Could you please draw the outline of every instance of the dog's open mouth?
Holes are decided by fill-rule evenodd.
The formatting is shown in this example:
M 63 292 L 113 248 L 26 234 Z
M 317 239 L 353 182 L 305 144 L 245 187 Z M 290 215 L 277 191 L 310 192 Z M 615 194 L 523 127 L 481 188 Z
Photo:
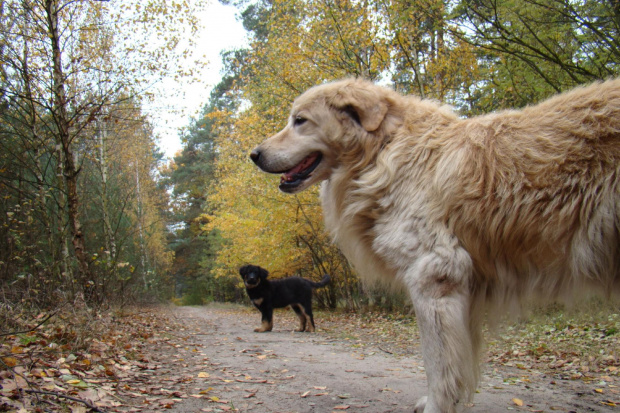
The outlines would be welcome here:
M 311 176 L 311 174 L 321 162 L 322 158 L 322 154 L 319 152 L 314 152 L 305 158 L 297 165 L 291 169 L 283 173 L 281 177 L 281 181 L 279 187 L 283 192 L 290 192 L 300 185 Z

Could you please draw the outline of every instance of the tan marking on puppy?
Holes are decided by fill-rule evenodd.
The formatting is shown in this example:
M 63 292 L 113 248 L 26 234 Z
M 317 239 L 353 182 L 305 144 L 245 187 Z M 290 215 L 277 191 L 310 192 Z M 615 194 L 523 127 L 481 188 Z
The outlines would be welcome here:
M 305 325 L 305 329 L 303 329 L 300 331 L 315 332 L 315 329 L 312 323 L 310 318 L 305 311 L 303 307 L 304 306 L 299 305 L 299 307 L 304 318 L 306 322 Z
M 306 325 L 309 321 L 303 310 L 303 306 L 299 304 L 293 304 L 292 303 L 291 308 L 294 306 L 300 309 L 300 313 L 295 312 L 300 322 L 300 328 L 294 331 L 300 332 L 304 332 L 306 329 Z
M 254 330 L 256 332 L 267 332 L 272 331 L 273 325 L 272 323 L 267 321 L 263 321 L 261 327 Z

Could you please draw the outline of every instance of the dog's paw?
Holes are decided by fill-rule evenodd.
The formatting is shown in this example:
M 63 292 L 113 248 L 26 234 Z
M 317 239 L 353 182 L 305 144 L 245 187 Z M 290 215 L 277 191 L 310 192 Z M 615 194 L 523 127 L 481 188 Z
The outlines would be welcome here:
M 427 396 L 424 396 L 418 400 L 414 408 L 414 413 L 423 413 L 425 409 L 425 407 L 427 403 Z
M 270 330 L 269 330 L 261 328 L 258 328 L 254 329 L 254 332 L 262 333 L 272 331 Z

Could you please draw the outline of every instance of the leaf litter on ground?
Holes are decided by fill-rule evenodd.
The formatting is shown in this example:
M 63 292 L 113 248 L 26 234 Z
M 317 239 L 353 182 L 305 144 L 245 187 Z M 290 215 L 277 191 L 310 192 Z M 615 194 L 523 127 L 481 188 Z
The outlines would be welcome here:
M 190 332 L 183 320 L 175 320 L 164 307 L 150 307 L 123 311 L 93 312 L 89 310 L 60 312 L 46 323 L 31 331 L 0 335 L 0 411 L 63 411 L 86 408 L 90 411 L 136 411 L 165 409 L 187 397 L 210 397 L 208 383 L 191 394 L 188 384 L 200 385 L 209 374 L 192 373 L 184 361 L 189 355 L 199 355 L 200 344 L 192 343 Z M 36 316 L 20 320 L 20 331 L 36 327 Z M 166 349 L 176 354 L 175 360 L 158 358 L 157 349 Z M 168 362 L 180 367 L 171 370 Z
M 45 314 L 26 316 L 22 314 L 13 329 L 17 333 L 0 335 L 0 411 L 105 411 L 132 412 L 165 410 L 187 398 L 203 398 L 217 406 L 213 411 L 234 411 L 232 403 L 219 397 L 218 386 L 229 386 L 236 382 L 273 383 L 260 377 L 252 377 L 221 368 L 217 360 L 210 360 L 196 338 L 196 334 L 210 334 L 209 326 L 189 320 L 177 320 L 165 306 L 120 311 L 94 312 L 85 309 L 60 312 L 43 324 L 38 325 Z M 618 378 L 620 363 L 620 318 L 616 308 L 605 305 L 597 307 L 590 315 L 566 313 L 558 308 L 539 310 L 526 321 L 512 322 L 492 333 L 484 332 L 488 343 L 485 360 L 492 365 L 511 367 L 524 374 L 506 379 L 506 384 L 527 379 L 528 372 L 534 371 L 557 380 L 580 380 L 591 385 L 592 391 L 602 396 L 601 403 L 611 407 L 620 404 Z M 327 339 L 345 342 L 356 355 L 362 358 L 376 352 L 383 352 L 399 357 L 419 352 L 419 338 L 414 316 L 369 310 L 355 313 L 317 311 L 315 317 L 318 329 Z M 299 323 L 292 312 L 282 311 L 276 315 L 281 328 L 293 330 Z M 228 311 L 246 316 L 255 312 L 243 306 L 230 306 Z M 275 356 L 266 351 L 256 353 L 256 357 Z M 519 406 L 520 398 L 513 404 Z

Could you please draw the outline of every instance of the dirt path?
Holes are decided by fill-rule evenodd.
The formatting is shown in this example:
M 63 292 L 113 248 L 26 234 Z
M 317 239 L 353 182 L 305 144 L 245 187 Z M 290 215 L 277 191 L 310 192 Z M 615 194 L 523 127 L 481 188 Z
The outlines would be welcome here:
M 404 357 L 390 354 L 379 345 L 359 347 L 338 335 L 338 331 L 322 328 L 321 319 L 317 318 L 317 333 L 294 333 L 297 322 L 292 312 L 276 312 L 274 332 L 261 334 L 252 332 L 259 324 L 260 315 L 256 312 L 210 307 L 182 307 L 171 309 L 175 319 L 185 326 L 185 331 L 169 333 L 180 343 L 156 349 L 151 356 L 156 380 L 155 387 L 166 388 L 171 402 L 165 410 L 176 412 L 217 412 L 222 411 L 259 412 L 354 412 L 375 413 L 412 411 L 416 400 L 426 392 L 426 380 L 421 360 L 417 355 Z M 537 412 L 559 411 L 568 412 L 606 412 L 616 410 L 603 404 L 615 392 L 612 386 L 606 386 L 604 395 L 593 392 L 592 387 L 578 381 L 557 380 L 534 371 L 499 369 L 487 364 L 475 403 L 464 407 L 463 412 L 493 412 L 511 410 Z

